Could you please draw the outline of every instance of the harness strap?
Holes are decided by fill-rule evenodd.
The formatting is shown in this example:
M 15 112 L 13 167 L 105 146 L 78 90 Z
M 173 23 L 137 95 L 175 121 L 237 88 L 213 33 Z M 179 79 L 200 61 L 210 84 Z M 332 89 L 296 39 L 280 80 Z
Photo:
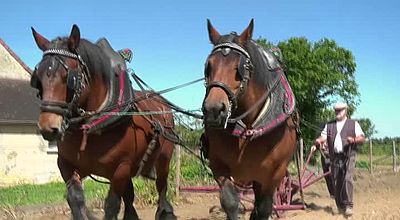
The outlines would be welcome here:
M 217 87 L 222 89 L 227 95 L 229 100 L 232 101 L 233 106 L 234 110 L 237 106 L 237 95 L 232 92 L 225 83 L 218 81 L 214 81 L 210 83 L 209 83 L 207 87 L 207 94 L 209 93 L 212 88 Z
M 250 59 L 250 56 L 248 52 L 240 46 L 239 45 L 235 43 L 228 42 L 226 43 L 222 43 L 215 46 L 214 47 L 212 51 L 212 53 L 217 50 L 221 48 L 231 48 L 235 50 L 236 50 L 244 55 L 249 59 Z
M 241 120 L 247 116 L 247 115 L 253 111 L 266 100 L 275 89 L 277 87 L 278 83 L 280 80 L 279 76 L 272 85 L 270 89 L 265 92 L 262 97 L 260 97 L 254 105 L 245 112 L 239 116 L 235 118 L 228 119 L 228 122 L 231 123 L 235 123 Z
M 83 130 L 83 134 L 81 143 L 80 148 L 78 154 L 78 161 L 81 157 L 81 156 L 85 150 L 86 148 L 88 136 L 87 130 Z
M 152 138 L 152 139 L 149 143 L 148 147 L 139 164 L 139 167 L 137 171 L 135 176 L 136 176 L 140 175 L 142 171 L 145 164 L 149 158 L 152 154 L 157 145 L 157 140 L 159 136 L 159 130 L 158 132 L 155 128 L 155 133 Z

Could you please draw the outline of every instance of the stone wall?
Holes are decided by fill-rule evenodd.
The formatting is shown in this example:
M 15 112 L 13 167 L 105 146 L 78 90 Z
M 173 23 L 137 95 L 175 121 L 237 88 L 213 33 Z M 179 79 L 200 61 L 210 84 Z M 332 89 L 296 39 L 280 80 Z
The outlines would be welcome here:
M 37 129 L 35 125 L 0 125 L 0 186 L 6 186 L 24 183 L 34 183 L 39 184 L 57 180 L 61 181 L 61 177 L 58 170 L 57 163 L 57 154 L 48 154 L 48 142 L 43 139 L 36 131 Z

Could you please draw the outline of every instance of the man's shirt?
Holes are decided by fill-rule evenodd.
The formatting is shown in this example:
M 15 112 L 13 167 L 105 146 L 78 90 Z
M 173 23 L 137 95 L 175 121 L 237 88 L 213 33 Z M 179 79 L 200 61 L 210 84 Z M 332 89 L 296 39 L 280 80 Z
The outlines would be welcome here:
M 337 132 L 334 141 L 334 152 L 337 153 L 342 153 L 343 151 L 343 147 L 342 138 L 340 134 L 343 127 L 347 119 L 346 119 L 342 121 L 336 121 Z M 361 127 L 357 121 L 355 121 L 355 133 L 356 137 L 362 135 L 364 135 L 364 133 L 361 128 Z M 321 131 L 321 135 L 326 141 L 327 137 L 327 124 L 325 124 L 325 126 L 322 132 Z M 345 139 L 348 137 L 342 137 Z

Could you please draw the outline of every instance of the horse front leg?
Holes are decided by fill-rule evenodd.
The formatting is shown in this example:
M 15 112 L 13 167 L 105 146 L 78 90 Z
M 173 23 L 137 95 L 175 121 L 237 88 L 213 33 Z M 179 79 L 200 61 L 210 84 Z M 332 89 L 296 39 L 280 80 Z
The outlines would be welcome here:
M 138 214 L 137 213 L 133 205 L 134 201 L 135 193 L 134 195 L 134 190 L 132 182 L 132 180 L 130 180 L 127 185 L 122 197 L 125 205 L 124 216 L 123 220 L 139 220 Z
M 133 188 L 130 175 L 131 171 L 131 163 L 128 161 L 121 163 L 114 172 L 111 182 L 110 188 L 104 205 L 105 217 L 106 220 L 118 220 L 118 214 L 120 209 L 121 201 L 121 196 L 123 196 L 125 204 L 126 205 L 124 219 L 134 219 L 138 219 L 137 217 L 136 210 L 133 215 L 133 212 L 132 218 L 129 215 L 130 206 L 132 206 L 133 200 Z M 136 218 L 134 218 L 135 214 L 136 214 Z
M 225 212 L 228 220 L 234 220 L 238 219 L 239 209 L 240 198 L 239 194 L 239 190 L 235 185 L 233 181 L 229 178 L 224 177 L 220 177 L 216 179 L 216 180 L 220 187 L 220 200 L 221 206 Z
M 109 220 L 117 220 L 118 218 L 118 214 L 120 209 L 121 201 L 121 196 L 117 195 L 112 189 L 114 187 L 110 186 L 110 188 L 108 192 L 108 194 L 105 200 L 104 207 L 105 214 L 104 219 Z
M 67 190 L 67 201 L 71 210 L 71 213 L 74 220 L 85 220 L 89 219 L 89 213 L 85 203 L 85 198 L 80 176 L 76 171 L 74 167 L 64 159 L 59 156 L 57 161 L 60 172 L 63 179 L 66 184 Z
M 265 220 L 270 219 L 271 213 L 272 215 L 273 201 L 273 193 L 271 193 L 267 191 L 263 191 L 262 186 L 262 185 L 257 182 L 253 182 L 253 187 L 255 198 L 254 204 L 254 208 L 251 214 L 250 219 L 251 220 Z

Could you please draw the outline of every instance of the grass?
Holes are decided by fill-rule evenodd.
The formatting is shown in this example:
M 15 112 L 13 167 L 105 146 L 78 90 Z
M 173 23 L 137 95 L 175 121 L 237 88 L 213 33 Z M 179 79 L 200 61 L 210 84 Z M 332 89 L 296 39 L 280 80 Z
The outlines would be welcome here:
M 30 184 L 24 184 L 0 189 L 0 207 L 12 207 L 28 205 L 43 204 L 49 204 L 60 203 L 65 201 L 66 188 L 64 183 L 60 182 L 52 182 L 54 183 L 42 184 L 38 185 Z M 96 198 L 105 196 L 109 185 L 100 184 L 90 180 L 84 181 L 85 195 L 88 200 Z
M 55 182 L 51 183 L 37 185 L 31 184 L 24 184 L 10 187 L 0 188 L 0 208 L 18 207 L 19 206 L 42 204 L 44 205 L 48 204 L 61 203 L 66 201 L 66 185 L 62 182 Z M 152 181 L 140 178 L 134 178 L 135 196 L 142 204 L 156 204 L 158 197 L 154 181 Z M 108 192 L 109 185 L 95 182 L 95 181 L 89 179 L 84 181 L 84 187 L 85 197 L 87 201 L 98 199 L 104 199 Z M 170 199 L 173 199 L 174 192 L 169 193 Z M 174 187 L 169 187 L 171 191 L 173 191 Z
M 63 197 L 65 189 L 64 184 L 60 183 L 48 183 L 50 184 L 40 185 L 26 184 L 9 187 L 1 189 L 0 194 L 0 207 L 11 207 L 19 205 L 42 204 L 50 204 L 54 202 L 60 201 Z
M 43 205 L 50 204 L 61 203 L 66 201 L 66 185 L 62 182 L 55 182 L 51 183 L 37 185 L 33 184 L 23 184 L 10 187 L 0 188 L 0 208 L 11 208 L 21 206 L 43 204 Z M 199 184 L 214 183 L 209 172 L 206 171 L 198 159 L 186 154 L 182 154 L 181 167 L 182 184 L 190 185 L 193 184 Z M 158 195 L 154 181 L 141 178 L 134 178 L 133 182 L 135 190 L 135 195 L 139 203 L 147 205 L 155 205 L 158 199 Z M 86 200 L 89 201 L 98 199 L 102 200 L 107 196 L 109 185 L 107 184 L 98 183 L 90 179 L 84 180 L 84 188 Z M 175 198 L 175 168 L 176 166 L 174 158 L 170 165 L 170 172 L 168 182 L 168 190 L 167 197 L 172 202 Z

